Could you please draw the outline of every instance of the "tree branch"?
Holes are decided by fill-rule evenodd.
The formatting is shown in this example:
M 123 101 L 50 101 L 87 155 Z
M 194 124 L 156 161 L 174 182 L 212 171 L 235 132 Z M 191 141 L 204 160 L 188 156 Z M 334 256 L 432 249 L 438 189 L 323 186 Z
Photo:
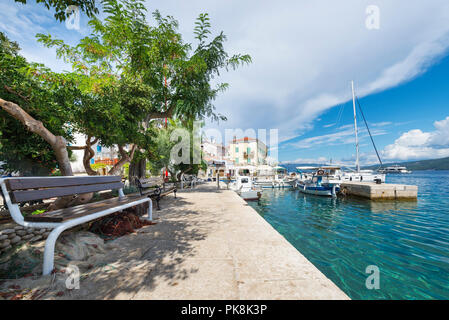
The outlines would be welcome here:
M 6 85 L 4 85 L 5 90 L 12 94 L 16 95 L 22 99 L 28 102 L 29 102 L 29 97 L 26 97 L 17 92 L 13 89 L 10 87 Z
M 119 152 L 121 156 L 121 158 L 111 169 L 108 173 L 108 175 L 114 175 L 118 174 L 122 166 L 133 159 L 135 151 L 138 145 L 134 144 L 133 144 L 129 153 L 124 149 L 123 145 L 118 145 Z
M 35 119 L 31 116 L 18 105 L 12 102 L 4 100 L 0 97 L 0 107 L 8 113 L 14 118 L 21 122 L 29 131 L 38 135 L 50 144 L 55 153 L 56 158 L 58 162 L 61 173 L 65 176 L 72 176 L 73 172 L 70 163 L 67 150 L 67 143 L 64 137 L 60 136 L 56 136 L 45 127 L 42 122 Z
M 146 121 L 148 121 L 152 119 L 167 118 L 171 118 L 173 114 L 175 108 L 174 105 L 173 105 L 169 107 L 167 111 L 161 112 L 157 111 L 149 113 L 147 118 L 148 120 Z

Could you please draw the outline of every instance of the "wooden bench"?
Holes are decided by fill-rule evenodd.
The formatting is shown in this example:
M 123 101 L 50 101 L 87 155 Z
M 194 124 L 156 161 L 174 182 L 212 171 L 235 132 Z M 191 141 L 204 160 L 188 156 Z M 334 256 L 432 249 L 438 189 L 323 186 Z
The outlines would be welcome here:
M 160 210 L 160 206 L 159 203 L 161 198 L 167 195 L 172 192 L 174 193 L 175 199 L 177 190 L 175 182 L 171 186 L 167 186 L 171 183 L 166 183 L 162 177 L 152 177 L 150 178 L 140 179 L 136 179 L 136 183 L 139 189 L 139 194 L 142 196 L 146 196 L 156 201 L 157 206 L 157 210 Z
M 84 176 L 82 177 L 38 177 L 0 178 L 0 185 L 5 202 L 14 221 L 20 225 L 33 228 L 53 228 L 46 241 L 44 254 L 43 271 L 44 275 L 50 274 L 54 267 L 54 251 L 56 240 L 62 232 L 74 226 L 141 204 L 147 203 L 149 207 L 147 220 L 152 220 L 152 199 L 138 194 L 125 196 L 123 192 L 123 184 L 120 176 Z M 118 190 L 119 197 L 52 211 L 38 215 L 30 215 L 23 217 L 19 205 L 24 202 L 67 196 L 75 196 L 81 194 L 101 191 L 106 190 Z
M 182 173 L 180 183 L 181 181 L 181 189 L 182 189 L 186 186 L 190 186 L 191 189 L 196 188 L 194 187 L 198 184 L 198 180 L 196 176 L 194 175 L 189 175 L 183 174 Z

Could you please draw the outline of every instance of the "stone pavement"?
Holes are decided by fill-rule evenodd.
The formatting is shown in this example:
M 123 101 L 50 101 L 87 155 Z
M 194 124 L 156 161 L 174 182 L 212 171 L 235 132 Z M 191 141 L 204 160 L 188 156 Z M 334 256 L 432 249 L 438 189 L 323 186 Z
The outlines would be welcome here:
M 171 194 L 161 201 L 161 211 L 154 211 L 156 225 L 146 226 L 135 233 L 109 242 L 106 247 L 107 251 L 101 263 L 82 271 L 80 289 L 67 291 L 62 295 L 49 294 L 42 298 L 56 299 L 349 299 L 344 293 L 328 279 L 273 228 L 253 209 L 233 191 L 225 190 L 216 191 L 216 183 L 199 185 L 197 189 L 178 192 L 177 200 Z M 48 279 L 42 276 L 40 285 L 44 286 Z

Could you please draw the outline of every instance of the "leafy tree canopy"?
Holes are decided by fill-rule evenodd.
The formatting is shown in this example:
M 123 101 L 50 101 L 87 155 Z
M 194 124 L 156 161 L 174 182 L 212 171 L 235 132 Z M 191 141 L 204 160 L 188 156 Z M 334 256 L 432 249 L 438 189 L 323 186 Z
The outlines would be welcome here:
M 36 0 L 36 3 L 44 4 L 47 9 L 53 8 L 55 11 L 54 15 L 57 20 L 62 21 L 69 17 L 70 13 L 65 10 L 72 5 L 79 7 L 79 9 L 85 13 L 90 17 L 94 15 L 94 14 L 98 14 L 98 9 L 95 5 L 95 0 Z M 26 4 L 28 0 L 13 0 L 20 3 Z
M 17 43 L 9 40 L 4 34 L 0 32 L 0 96 L 4 99 L 20 105 L 27 113 L 45 123 L 48 129 L 58 135 L 65 137 L 69 142 L 73 139 L 71 130 L 68 125 L 73 119 L 71 112 L 76 101 L 79 101 L 80 93 L 74 84 L 62 78 L 42 65 L 27 62 L 25 58 L 18 53 L 20 49 Z M 48 144 L 40 137 L 30 132 L 18 121 L 7 114 L 4 110 L 0 108 L 0 161 L 6 162 L 4 169 L 11 171 L 19 170 L 44 172 L 56 168 L 56 163 L 53 151 Z M 30 166 L 31 162 L 35 166 Z

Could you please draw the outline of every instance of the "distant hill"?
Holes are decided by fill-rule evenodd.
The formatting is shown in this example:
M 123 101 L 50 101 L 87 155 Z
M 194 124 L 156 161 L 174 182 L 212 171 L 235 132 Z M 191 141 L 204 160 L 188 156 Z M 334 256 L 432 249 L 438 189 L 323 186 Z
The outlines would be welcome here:
M 423 160 L 406 162 L 384 163 L 383 167 L 394 165 L 399 165 L 407 167 L 408 170 L 416 171 L 419 170 L 449 170 L 449 157 L 445 158 L 428 160 Z M 380 165 L 373 165 L 375 166 L 364 167 L 367 169 L 377 169 Z
M 416 171 L 423 170 L 449 170 L 449 157 L 445 158 L 428 160 L 423 160 L 406 162 L 384 163 L 383 166 L 384 167 L 395 165 L 399 165 L 407 167 L 408 170 Z M 282 164 L 281 166 L 285 167 L 290 172 L 296 172 L 296 167 L 301 166 L 320 166 L 324 164 Z M 363 169 L 379 169 L 379 164 L 369 166 L 364 166 Z

